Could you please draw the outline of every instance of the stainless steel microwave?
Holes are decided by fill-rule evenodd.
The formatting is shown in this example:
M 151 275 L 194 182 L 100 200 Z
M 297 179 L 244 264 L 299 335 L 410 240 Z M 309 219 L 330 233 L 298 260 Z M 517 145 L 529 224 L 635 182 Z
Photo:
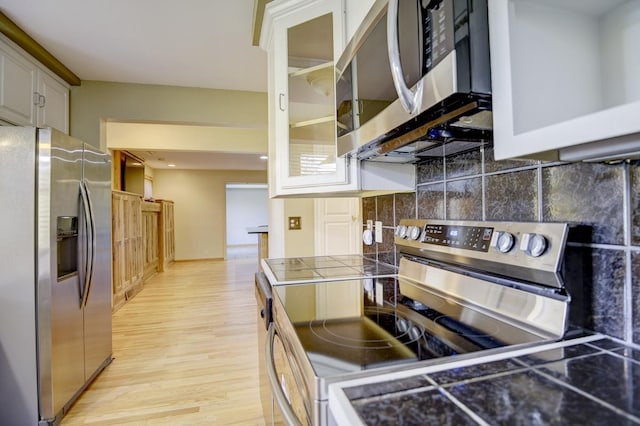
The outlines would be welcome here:
M 336 65 L 336 93 L 338 155 L 356 155 L 359 159 L 388 162 L 415 162 L 426 157 L 448 155 L 472 149 L 491 140 L 492 119 L 491 110 L 491 86 L 487 0 L 376 0 Z

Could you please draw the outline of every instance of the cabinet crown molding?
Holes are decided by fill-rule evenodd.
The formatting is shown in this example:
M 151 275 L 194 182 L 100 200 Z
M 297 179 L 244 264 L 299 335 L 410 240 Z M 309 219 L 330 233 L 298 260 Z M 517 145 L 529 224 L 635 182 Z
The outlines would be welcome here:
M 275 0 L 266 4 L 262 24 L 259 46 L 266 51 L 269 49 L 273 35 L 273 22 L 286 17 L 294 13 L 298 13 L 302 9 L 319 5 L 321 5 L 325 0 Z

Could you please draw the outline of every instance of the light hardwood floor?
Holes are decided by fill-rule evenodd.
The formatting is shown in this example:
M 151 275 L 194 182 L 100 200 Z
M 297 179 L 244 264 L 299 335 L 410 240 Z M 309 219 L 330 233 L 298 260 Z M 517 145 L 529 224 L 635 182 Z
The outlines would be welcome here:
M 113 315 L 113 346 L 114 360 L 74 405 L 62 422 L 64 426 L 87 424 L 111 425 L 115 424 L 226 425 L 264 425 L 259 394 L 256 312 L 252 277 L 258 266 L 255 259 L 237 259 L 226 261 L 176 262 L 165 272 L 157 275 L 147 282 L 143 290 Z

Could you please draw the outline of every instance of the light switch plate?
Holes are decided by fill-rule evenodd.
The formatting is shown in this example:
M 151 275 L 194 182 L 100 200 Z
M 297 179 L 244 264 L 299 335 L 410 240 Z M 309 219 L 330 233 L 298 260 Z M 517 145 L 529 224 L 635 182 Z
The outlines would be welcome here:
M 382 222 L 380 221 L 376 221 L 375 224 L 375 241 L 378 243 L 382 243 L 383 241 Z
M 301 230 L 301 217 L 288 217 L 289 229 L 290 230 Z

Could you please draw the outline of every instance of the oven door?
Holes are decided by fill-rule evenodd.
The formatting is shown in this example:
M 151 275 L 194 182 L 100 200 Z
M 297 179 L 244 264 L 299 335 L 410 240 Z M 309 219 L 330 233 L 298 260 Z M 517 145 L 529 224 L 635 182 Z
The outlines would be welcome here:
M 264 349 L 267 341 L 267 330 L 272 321 L 272 294 L 271 287 L 263 271 L 255 274 L 255 298 L 257 306 L 257 317 L 256 324 L 257 328 L 258 346 L 259 377 L 261 402 L 264 418 L 267 425 L 282 424 L 282 418 L 278 410 L 274 409 L 274 401 L 272 395 L 271 388 L 267 373 L 265 353 Z
M 277 325 L 272 322 L 267 333 L 266 352 L 266 368 L 274 400 L 274 412 L 281 416 L 285 424 L 290 426 L 311 425 L 310 417 L 305 406 L 305 400 L 309 402 L 309 395 L 307 395 L 306 388 L 302 382 L 301 372 L 292 356 L 290 356 L 279 334 Z

